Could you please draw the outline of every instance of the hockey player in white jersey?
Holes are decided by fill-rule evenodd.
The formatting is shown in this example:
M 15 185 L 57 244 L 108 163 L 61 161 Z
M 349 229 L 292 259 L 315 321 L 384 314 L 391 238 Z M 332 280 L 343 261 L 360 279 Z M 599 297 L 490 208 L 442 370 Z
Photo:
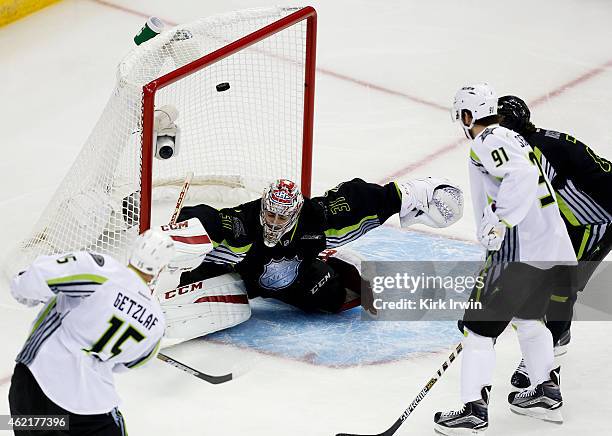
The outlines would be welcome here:
M 18 355 L 9 393 L 11 415 L 69 415 L 70 432 L 47 434 L 96 435 L 112 436 L 126 434 L 123 419 L 118 407 L 120 401 L 114 385 L 113 373 L 141 366 L 156 355 L 164 332 L 164 321 L 162 312 L 148 285 L 173 256 L 174 245 L 170 237 L 158 231 L 147 231 L 136 239 L 127 267 L 109 256 L 82 251 L 60 255 L 40 256 L 25 270 L 14 277 L 11 283 L 11 293 L 20 302 L 29 306 L 44 304 L 21 351 Z M 42 434 L 34 430 L 33 435 Z
M 509 394 L 508 401 L 513 412 L 553 421 L 561 421 L 560 409 L 562 405 L 558 371 L 553 370 L 553 349 L 552 336 L 542 322 L 552 290 L 552 277 L 569 276 L 570 265 L 577 261 L 549 182 L 530 146 L 520 135 L 497 124 L 497 95 L 488 83 L 462 87 L 456 94 L 453 109 L 453 119 L 460 122 L 467 137 L 472 140 L 469 165 L 472 198 L 478 230 L 478 239 L 487 250 L 487 262 L 483 271 L 484 285 L 473 290 L 472 297 L 482 303 L 483 310 L 467 310 L 462 323 L 464 335 L 461 381 L 461 395 L 464 407 L 457 411 L 435 414 L 435 430 L 445 435 L 474 434 L 485 431 L 488 426 L 488 406 L 495 360 L 494 339 L 500 335 L 510 322 L 516 328 L 521 348 L 532 379 L 533 388 Z

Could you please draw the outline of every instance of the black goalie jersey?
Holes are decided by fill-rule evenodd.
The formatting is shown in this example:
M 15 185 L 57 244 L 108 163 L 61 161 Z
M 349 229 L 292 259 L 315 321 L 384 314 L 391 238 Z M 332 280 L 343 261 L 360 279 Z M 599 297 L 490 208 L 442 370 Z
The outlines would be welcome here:
M 357 239 L 384 222 L 392 215 L 399 212 L 401 204 L 401 194 L 396 184 L 392 183 L 382 186 L 366 182 L 360 179 L 353 179 L 327 191 L 324 196 L 306 198 L 296 225 L 283 236 L 274 247 L 264 245 L 262 226 L 260 222 L 261 198 L 235 207 L 217 210 L 205 204 L 183 208 L 178 220 L 186 220 L 194 217 L 198 218 L 206 229 L 215 247 L 206 257 L 198 268 L 181 276 L 181 284 L 185 284 L 234 270 L 239 273 L 245 282 L 250 298 L 258 296 L 276 298 L 309 310 L 306 293 L 315 294 L 317 282 L 325 281 L 329 273 L 317 258 L 324 249 L 337 247 Z

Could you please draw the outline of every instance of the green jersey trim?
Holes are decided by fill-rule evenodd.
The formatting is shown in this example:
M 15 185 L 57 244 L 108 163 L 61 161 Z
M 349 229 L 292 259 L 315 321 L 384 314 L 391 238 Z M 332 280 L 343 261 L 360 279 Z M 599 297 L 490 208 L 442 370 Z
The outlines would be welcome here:
M 225 239 L 220 243 L 218 243 L 214 241 L 212 241 L 214 249 L 221 245 L 227 248 L 234 253 L 239 254 L 244 254 L 248 252 L 252 246 L 252 244 L 250 244 L 240 247 L 235 247 L 229 244 L 229 242 Z
M 105 283 L 108 279 L 105 277 L 93 274 L 78 274 L 69 276 L 68 276 L 51 279 L 46 282 L 49 286 L 74 282 L 86 281 L 91 283 L 100 284 Z
M 48 315 L 50 311 L 54 308 L 57 302 L 55 297 L 53 297 L 50 301 L 46 307 L 36 320 L 28 337 L 28 338 L 31 337 L 33 333 L 37 330 L 40 325 Z
M 326 237 L 341 237 L 351 232 L 360 228 L 366 221 L 378 219 L 378 215 L 372 215 L 362 218 L 358 223 L 339 229 L 329 229 L 324 232 Z
M 470 149 L 470 157 L 476 161 L 480 163 L 481 161 L 480 159 L 474 151 L 473 149 Z
M 554 302 L 563 303 L 565 303 L 568 299 L 568 297 L 564 296 L 551 295 L 550 300 Z
M 541 163 L 541 159 L 542 153 L 540 149 L 536 147 L 533 147 L 533 150 L 535 155 L 539 162 L 540 161 Z M 527 159 L 529 160 L 528 156 Z
M 293 230 L 290 237 L 290 241 L 293 241 L 294 236 L 298 227 L 298 223 L 300 218 L 299 214 L 297 218 L 297 219 L 294 225 Z
M 579 226 L 581 225 L 574 213 L 571 210 L 563 198 L 559 194 L 555 192 L 555 195 L 557 200 L 558 206 L 561 212 L 571 225 L 575 226 Z
M 398 182 L 393 182 L 394 185 L 396 189 L 396 191 L 398 194 L 400 201 L 402 198 L 402 191 L 400 189 L 398 184 L 396 183 Z
M 131 369 L 137 368 L 143 365 L 148 362 L 151 358 L 157 354 L 161 345 L 161 338 L 157 343 L 154 348 L 150 353 L 139 360 L 135 361 L 137 363 L 130 363 L 126 364 L 127 367 Z
M 591 232 L 591 225 L 585 225 L 585 230 L 577 256 L 577 260 L 580 260 L 584 254 L 585 249 L 587 245 Z

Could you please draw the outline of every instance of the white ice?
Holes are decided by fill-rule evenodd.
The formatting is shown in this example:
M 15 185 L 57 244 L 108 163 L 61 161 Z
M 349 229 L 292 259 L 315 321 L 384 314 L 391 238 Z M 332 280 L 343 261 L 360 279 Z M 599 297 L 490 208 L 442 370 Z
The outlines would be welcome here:
M 315 124 L 314 193 L 319 193 L 340 181 L 358 176 L 379 183 L 398 173 L 398 180 L 427 175 L 447 176 L 468 189 L 465 143 L 453 146 L 464 135 L 446 110 L 458 86 L 475 81 L 490 81 L 501 94 L 514 93 L 533 103 L 532 118 L 539 125 L 572 133 L 605 157 L 612 157 L 612 98 L 611 3 L 603 0 L 516 0 L 507 2 L 386 0 L 382 1 L 312 1 L 319 14 Z M 133 44 L 132 38 L 149 14 L 173 23 L 187 22 L 214 13 L 263 5 L 261 1 L 109 0 L 120 9 L 96 0 L 66 0 L 0 29 L 0 112 L 3 158 L 0 162 L 0 239 L 6 251 L 28 232 L 71 164 L 101 112 L 114 85 L 115 66 Z M 160 362 L 117 379 L 130 434 L 241 435 L 331 435 L 341 431 L 380 432 L 397 418 L 444 358 L 445 353 L 422 355 L 394 363 L 345 369 L 323 368 L 202 341 L 177 347 L 172 355 L 211 373 L 236 372 L 237 380 L 213 387 Z M 608 376 L 610 323 L 578 322 L 574 324 L 572 344 L 563 367 L 564 424 L 560 426 L 513 415 L 507 409 L 508 378 L 518 361 L 518 345 L 512 332 L 507 332 L 497 344 L 498 359 L 492 398 L 490 435 L 609 435 L 611 380 Z M 0 295 L 0 335 L 3 351 L 0 361 L 0 413 L 8 413 L 7 395 L 13 360 L 23 342 L 34 312 L 16 306 L 3 283 Z M 454 365 L 398 432 L 402 435 L 431 435 L 433 412 L 458 406 L 459 365 Z M 466 240 L 474 240 L 474 222 L 468 193 L 465 217 L 460 223 L 439 233 Z

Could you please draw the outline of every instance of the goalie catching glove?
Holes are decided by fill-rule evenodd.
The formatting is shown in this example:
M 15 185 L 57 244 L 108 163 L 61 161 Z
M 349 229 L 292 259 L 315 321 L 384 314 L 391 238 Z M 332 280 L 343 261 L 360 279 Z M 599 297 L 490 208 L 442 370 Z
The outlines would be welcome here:
M 202 224 L 196 217 L 191 219 L 174 224 L 165 225 L 160 227 L 161 231 L 170 236 L 174 242 L 175 252 L 174 256 L 168 264 L 168 268 L 171 272 L 180 271 L 189 271 L 199 266 L 202 262 L 207 253 L 213 249 L 213 244 Z
M 448 227 L 458 221 L 463 215 L 463 192 L 458 186 L 446 179 L 440 178 L 428 177 L 423 179 L 415 179 L 398 185 L 402 194 L 402 201 L 400 213 L 400 224 L 404 228 L 416 223 L 438 228 Z

